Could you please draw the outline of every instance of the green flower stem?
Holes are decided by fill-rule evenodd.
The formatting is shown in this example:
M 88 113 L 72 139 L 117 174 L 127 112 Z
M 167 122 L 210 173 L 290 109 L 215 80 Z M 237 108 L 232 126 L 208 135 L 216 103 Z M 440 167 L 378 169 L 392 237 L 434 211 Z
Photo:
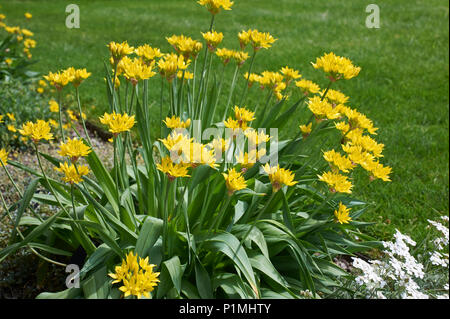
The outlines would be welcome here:
M 67 265 L 68 264 L 61 263 L 53 260 L 42 255 L 38 252 L 32 247 L 28 244 L 26 245 L 31 251 L 31 252 L 40 258 L 50 263 L 52 263 L 59 266 L 66 267 Z M 7 214 L 11 221 L 12 222 L 14 223 L 14 219 L 9 212 L 7 205 L 2 193 L 0 191 L 0 195 L 3 206 Z M 20 230 L 17 228 L 16 230 L 23 241 L 25 238 Z
M 258 51 L 254 50 L 251 60 L 249 69 L 247 77 L 246 84 L 243 89 L 243 92 L 241 96 L 240 105 L 238 106 L 242 107 L 243 106 L 242 104 L 245 100 L 245 98 L 247 94 L 249 79 L 252 69 L 254 61 L 257 52 Z
M 120 203 L 120 192 L 119 188 L 120 188 L 118 176 L 118 167 L 117 150 L 117 136 L 114 136 L 113 139 L 113 143 L 114 161 L 114 165 L 115 181 L 117 194 L 117 198 Z
M 13 179 L 9 171 L 6 167 L 1 159 L 0 160 L 0 165 L 2 166 L 6 173 L 14 188 L 21 198 L 22 196 L 23 198 L 23 194 L 22 192 L 17 185 Z M 42 222 L 43 220 L 35 211 L 31 206 L 29 207 L 35 216 Z
M 93 252 L 96 248 L 95 246 L 81 227 L 76 223 L 74 219 L 63 205 L 61 202 L 49 180 L 43 168 L 42 163 L 37 145 L 37 144 L 33 143 L 36 153 L 38 160 L 39 166 L 46 182 L 48 185 L 52 194 L 55 198 L 57 201 L 59 205 L 67 216 L 72 219 L 72 224 L 75 229 L 73 230 L 76 230 L 80 232 L 85 239 L 89 239 L 84 242 L 90 247 L 82 247 L 89 253 Z
M 222 70 L 220 78 L 219 86 L 217 96 L 213 110 L 213 115 L 212 113 L 211 121 L 214 122 L 214 119 L 218 102 L 220 98 L 222 87 L 224 75 L 225 67 L 224 63 L 222 66 Z M 209 123 L 208 124 L 209 126 Z
M 162 121 L 163 103 L 163 97 L 164 81 L 164 77 L 161 76 L 161 82 L 160 99 L 160 109 L 159 125 L 160 132 L 159 133 L 159 137 L 162 138 Z M 195 81 L 194 82 L 195 84 Z
M 59 116 L 58 117 L 60 129 L 61 137 L 63 142 L 65 142 L 65 136 L 63 127 L 62 122 L 62 94 L 61 90 L 58 90 L 58 105 L 59 113 L 58 111 Z
M 237 64 L 235 70 L 233 77 L 229 94 L 225 110 L 222 121 L 224 121 L 226 118 L 229 110 L 229 106 L 231 101 L 231 98 L 234 92 L 236 81 L 237 76 L 239 68 Z
M 117 103 L 116 98 L 114 93 L 115 89 L 115 85 L 117 76 L 118 62 L 115 62 L 114 67 L 114 72 L 112 86 L 113 91 L 111 92 L 113 96 L 113 109 L 109 111 L 112 112 L 113 110 L 117 112 L 118 112 L 117 105 Z
M 82 115 L 82 110 L 80 101 L 79 90 L 77 86 L 76 88 L 76 95 L 79 112 L 82 123 L 83 128 L 88 142 L 90 147 L 92 147 L 92 143 L 86 127 L 85 121 Z
M 334 82 L 330 80 L 330 81 L 322 97 L 321 96 L 321 100 L 322 102 L 325 98 L 330 88 L 332 83 Z

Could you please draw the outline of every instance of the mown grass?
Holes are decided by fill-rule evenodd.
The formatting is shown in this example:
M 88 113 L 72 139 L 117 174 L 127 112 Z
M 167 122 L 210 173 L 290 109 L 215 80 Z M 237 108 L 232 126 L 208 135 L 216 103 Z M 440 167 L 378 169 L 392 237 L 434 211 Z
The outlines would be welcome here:
M 381 29 L 369 29 L 365 27 L 366 7 L 371 1 L 350 0 L 346 1 L 332 0 L 301 1 L 291 0 L 262 1 L 236 1 L 232 11 L 221 13 L 215 21 L 215 29 L 225 33 L 225 46 L 237 48 L 236 34 L 243 29 L 254 28 L 269 32 L 279 39 L 271 49 L 257 54 L 254 71 L 275 70 L 285 65 L 299 69 L 304 77 L 326 85 L 323 74 L 313 69 L 310 64 L 316 57 L 330 51 L 348 57 L 363 69 L 358 78 L 339 83 L 337 87 L 351 97 L 350 104 L 369 116 L 380 129 L 377 139 L 386 145 L 384 162 L 393 167 L 392 183 L 375 182 L 366 186 L 366 179 L 359 179 L 355 188 L 355 195 L 374 204 L 363 219 L 377 222 L 371 231 L 381 238 L 388 238 L 397 228 L 419 240 L 425 232 L 426 219 L 448 213 L 449 143 L 449 91 L 448 2 L 441 0 L 419 0 L 377 1 L 381 11 Z M 108 58 L 106 43 L 126 40 L 133 45 L 148 43 L 166 52 L 171 49 L 164 37 L 181 33 L 200 39 L 200 30 L 205 31 L 209 27 L 210 15 L 194 1 L 179 0 L 77 1 L 81 11 L 81 29 L 69 29 L 65 27 L 65 6 L 71 2 L 47 0 L 31 1 L 10 0 L 0 9 L 7 15 L 9 24 L 23 22 L 23 12 L 30 11 L 34 19 L 23 24 L 33 31 L 38 44 L 33 55 L 40 60 L 33 69 L 45 73 L 70 66 L 86 68 L 94 74 L 82 87 L 83 102 L 92 118 L 102 113 L 107 105 L 105 91 L 103 62 Z M 153 82 L 153 97 L 157 105 L 159 97 L 159 80 Z M 290 123 L 290 130 L 296 130 L 299 123 Z

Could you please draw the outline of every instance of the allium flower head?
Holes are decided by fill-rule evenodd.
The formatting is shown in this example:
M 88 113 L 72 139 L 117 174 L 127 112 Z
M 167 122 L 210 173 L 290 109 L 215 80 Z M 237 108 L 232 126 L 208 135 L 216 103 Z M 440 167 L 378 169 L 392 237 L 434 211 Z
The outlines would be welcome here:
M 220 48 L 216 50 L 216 54 L 222 61 L 224 65 L 228 64 L 228 63 L 231 59 L 235 57 L 236 51 L 225 48 Z
M 159 58 L 163 56 L 159 48 L 154 48 L 148 45 L 149 44 L 145 44 L 141 46 L 140 46 L 135 49 L 135 53 L 144 60 L 145 64 L 149 65 L 153 63 L 157 57 L 158 58 Z
M 49 104 L 49 108 L 51 112 L 55 113 L 59 112 L 59 107 L 58 103 L 54 100 L 51 100 L 47 103 Z
M 170 118 L 168 117 L 164 120 L 163 121 L 166 126 L 171 129 L 184 128 L 186 128 L 190 126 L 191 122 L 190 118 L 185 121 L 183 121 L 178 117 L 174 115 Z
M 50 83 L 50 84 L 55 86 L 57 90 L 60 90 L 70 82 L 70 77 L 68 76 L 70 75 L 65 72 L 56 72 L 58 73 L 49 72 L 49 74 L 43 77 Z
M 294 173 L 289 170 L 282 168 L 279 167 L 279 165 L 271 167 L 268 162 L 263 168 L 265 172 L 269 175 L 269 180 L 270 180 L 272 184 L 273 192 L 276 192 L 281 189 L 284 185 L 288 186 L 292 186 L 298 183 L 299 182 L 294 181 Z
M 325 119 L 336 119 L 340 117 L 341 115 L 336 108 L 333 108 L 333 107 L 326 99 L 322 100 L 319 96 L 315 96 L 311 98 L 310 98 L 308 102 L 308 107 L 313 114 L 315 115 L 317 120 L 319 121 Z
M 116 135 L 122 132 L 129 131 L 134 125 L 136 123 L 134 115 L 130 116 L 126 113 L 122 114 L 117 114 L 114 112 L 111 114 L 106 113 L 103 115 L 104 116 L 99 118 L 99 119 L 101 123 L 109 126 L 109 131 L 115 135 Z
M 164 173 L 168 176 L 169 180 L 174 180 L 175 178 L 182 177 L 191 177 L 188 174 L 189 165 L 184 163 L 176 163 L 172 162 L 170 156 L 165 156 L 167 157 L 162 158 L 161 163 L 157 163 L 157 169 Z
M 210 13 L 214 15 L 220 12 L 221 9 L 226 10 L 231 10 L 231 8 L 234 3 L 233 1 L 227 0 L 200 0 L 196 3 L 198 3 L 201 5 L 206 7 Z
M 218 45 L 222 42 L 223 38 L 223 32 L 209 31 L 205 33 L 202 33 L 203 38 L 205 39 L 208 46 L 208 49 L 212 52 L 214 52 Z
M 68 138 L 67 142 L 65 143 L 61 143 L 59 152 L 57 153 L 61 156 L 66 156 L 70 158 L 72 162 L 76 162 L 77 161 L 79 157 L 84 157 L 88 155 L 91 151 L 90 147 L 83 143 L 82 141 L 75 138 L 73 139 Z
M 247 188 L 247 184 L 244 177 L 242 176 L 242 172 L 238 172 L 233 168 L 226 173 L 222 173 L 223 177 L 224 176 L 227 189 L 230 196 L 236 191 Z
M 336 219 L 336 223 L 337 222 L 341 224 L 346 224 L 353 220 L 352 219 L 349 215 L 349 211 L 350 209 L 340 202 L 338 210 L 335 210 L 334 213 Z
M 176 75 L 178 70 L 186 70 L 189 65 L 190 61 L 188 60 L 186 61 L 182 55 L 178 55 L 173 53 L 169 54 L 166 54 L 163 58 L 159 60 L 157 64 L 160 74 L 167 79 L 168 82 L 172 82 Z
M 64 173 L 63 181 L 70 184 L 76 184 L 80 183 L 83 179 L 82 177 L 89 174 L 89 169 L 88 167 L 83 165 L 79 166 L 76 166 L 73 164 L 68 165 L 65 161 L 63 165 L 61 162 L 59 167 L 54 169 L 62 173 Z
M 301 74 L 298 73 L 300 72 L 296 70 L 288 67 L 289 66 L 284 66 L 280 71 L 283 75 L 285 80 L 289 83 L 290 81 L 295 80 L 301 77 Z
M 352 63 L 348 58 L 337 56 L 332 52 L 331 52 L 321 57 L 316 59 L 316 63 L 311 63 L 315 69 L 322 69 L 330 78 L 330 80 L 335 81 L 344 78 L 348 80 L 358 75 L 361 69 L 360 67 L 355 67 Z
M 134 86 L 140 81 L 148 79 L 152 77 L 156 74 L 153 70 L 153 63 L 149 64 L 144 63 L 143 59 L 135 58 L 133 59 L 128 59 L 123 61 L 122 68 L 123 68 L 122 72 L 126 79 L 130 81 Z
M 341 171 L 347 173 L 354 168 L 351 160 L 345 156 L 334 150 L 332 150 L 324 152 L 323 156 L 325 160 L 329 163 L 333 171 L 337 173 L 337 172 Z
M 311 133 L 312 129 L 312 122 L 308 123 L 310 124 L 305 125 L 301 125 L 299 126 L 301 133 L 302 131 L 303 138 L 305 138 Z
M 247 31 L 243 31 L 238 34 L 239 41 L 242 49 L 249 43 L 251 43 L 253 47 L 254 50 L 257 51 L 262 48 L 267 49 L 271 47 L 271 46 L 277 39 L 273 38 L 273 36 L 268 33 L 264 33 L 257 30 L 254 30 L 250 29 Z
M 37 122 L 35 123 L 29 121 L 22 125 L 22 129 L 19 129 L 19 131 L 22 135 L 26 137 L 30 137 L 33 141 L 35 143 L 42 139 L 49 140 L 53 139 L 53 134 L 51 133 L 51 129 L 49 123 L 43 120 L 37 120 Z
M 332 172 L 326 172 L 321 175 L 318 175 L 319 179 L 320 180 L 328 184 L 330 188 L 330 191 L 334 192 L 351 193 L 351 188 L 353 187 L 352 183 L 348 180 L 347 176 Z
M 148 257 L 144 259 L 130 251 L 120 266 L 116 266 L 114 273 L 109 273 L 109 276 L 114 279 L 113 284 L 122 282 L 124 284 L 118 289 L 123 292 L 125 297 L 132 295 L 140 298 L 143 296 L 150 299 L 150 294 L 158 284 L 160 280 L 158 278 L 160 274 L 159 272 L 154 272 L 153 269 L 157 266 L 153 264 L 149 264 Z
M 304 95 L 308 95 L 310 93 L 314 94 L 319 93 L 320 89 L 319 85 L 309 80 L 303 79 L 298 81 L 297 82 L 296 80 L 295 85 L 301 89 Z
M 115 63 L 117 63 L 124 57 L 134 52 L 134 47 L 128 45 L 127 41 L 125 41 L 121 43 L 111 42 L 107 45 L 109 49 L 110 53 L 113 58 Z
M 177 36 L 179 35 L 174 35 L 165 39 L 173 46 L 177 53 L 183 56 L 187 61 L 191 56 L 195 59 L 203 47 L 202 43 L 189 37 L 183 35 Z

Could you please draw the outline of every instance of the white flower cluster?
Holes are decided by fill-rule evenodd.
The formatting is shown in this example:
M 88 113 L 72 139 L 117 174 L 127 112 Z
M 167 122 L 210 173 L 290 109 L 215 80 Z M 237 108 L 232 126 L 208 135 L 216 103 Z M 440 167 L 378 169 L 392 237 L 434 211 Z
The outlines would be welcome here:
M 387 258 L 380 260 L 371 260 L 367 262 L 359 258 L 353 258 L 353 267 L 362 271 L 355 279 L 356 284 L 364 289 L 367 298 L 397 298 L 428 299 L 429 297 L 420 286 L 425 276 L 424 266 L 411 255 L 410 248 L 417 245 L 409 236 L 401 234 L 397 229 L 394 237 L 394 241 L 390 242 L 382 242 L 385 248 L 384 253 Z M 437 231 L 440 235 L 431 242 L 433 251 L 425 255 L 431 257 L 425 263 L 445 267 L 448 272 L 449 262 L 448 246 L 449 242 L 449 228 L 438 221 L 427 220 Z M 443 288 L 448 293 L 441 295 L 431 295 L 431 297 L 442 299 L 449 299 L 449 285 L 447 282 Z M 441 221 L 449 223 L 449 216 L 442 216 Z

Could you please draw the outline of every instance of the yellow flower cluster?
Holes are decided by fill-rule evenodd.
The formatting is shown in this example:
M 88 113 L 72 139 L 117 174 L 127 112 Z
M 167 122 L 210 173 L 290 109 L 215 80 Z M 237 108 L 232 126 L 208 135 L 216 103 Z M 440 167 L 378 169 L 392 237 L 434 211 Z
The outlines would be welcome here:
M 167 127 L 171 129 L 186 128 L 190 126 L 191 122 L 190 118 L 185 121 L 183 121 L 178 117 L 174 115 L 170 118 L 168 117 L 164 120 L 163 121 Z
M 65 143 L 61 143 L 59 152 L 57 153 L 61 156 L 65 156 L 69 157 L 72 163 L 76 162 L 77 161 L 79 157 L 84 157 L 88 155 L 91 151 L 90 147 L 84 144 L 82 141 L 75 138 L 73 139 L 68 138 L 68 141 Z
M 159 281 L 158 277 L 160 273 L 158 272 L 154 272 L 155 264 L 149 264 L 148 257 L 144 259 L 140 257 L 132 252 L 129 252 L 123 260 L 121 265 L 115 267 L 115 273 L 109 273 L 109 276 L 115 280 L 111 284 L 120 283 L 124 284 L 118 289 L 123 292 L 125 297 L 127 297 L 131 295 L 140 298 L 143 296 L 150 299 L 150 292 L 152 292 Z
M 174 79 L 180 69 L 181 71 L 186 70 L 189 65 L 190 61 L 188 60 L 186 61 L 182 55 L 178 55 L 174 53 L 170 53 L 163 56 L 163 58 L 158 61 L 157 65 L 159 69 L 159 73 L 166 78 L 169 83 Z
M 254 121 L 255 117 L 254 118 L 255 113 L 244 108 L 241 108 L 235 105 L 234 110 L 235 119 L 234 120 L 231 116 L 226 120 L 224 122 L 225 127 L 235 130 L 234 134 L 237 134 L 239 129 L 246 130 L 248 127 L 248 122 Z
M 309 93 L 316 94 L 320 92 L 320 86 L 315 83 L 309 80 L 303 79 L 300 80 L 295 82 L 295 85 L 300 88 L 305 96 L 309 95 Z
M 341 224 L 348 224 L 352 219 L 349 215 L 349 213 L 350 209 L 340 202 L 338 210 L 335 210 L 334 213 L 336 219 L 336 223 L 337 222 Z
M 200 0 L 197 2 L 201 5 L 206 7 L 211 14 L 215 15 L 220 12 L 221 9 L 226 10 L 231 10 L 231 6 L 235 3 L 229 0 Z
M 149 44 L 144 44 L 144 45 L 137 47 L 135 50 L 136 55 L 142 58 L 145 64 L 150 65 L 154 62 L 156 58 L 159 58 L 163 56 L 159 48 L 154 48 L 148 45 Z
M 110 42 L 107 46 L 113 59 L 115 64 L 116 64 L 124 57 L 134 52 L 134 47 L 130 46 L 127 42 L 128 41 L 121 42 L 123 43 Z
M 353 65 L 352 61 L 347 58 L 338 56 L 331 52 L 321 57 L 317 58 L 315 63 L 311 63 L 315 69 L 322 69 L 329 77 L 331 81 L 335 81 L 343 78 L 348 80 L 358 75 L 361 69 L 361 68 Z
M 223 38 L 223 32 L 209 31 L 205 33 L 201 32 L 203 37 L 206 41 L 208 48 L 211 52 L 214 52 L 218 45 L 222 42 Z
M 139 81 L 148 79 L 152 77 L 156 74 L 153 70 L 154 61 L 150 64 L 146 63 L 143 59 L 139 58 L 135 58 L 133 59 L 124 59 L 120 62 L 122 63 L 121 68 L 123 68 L 123 73 L 124 77 L 128 80 L 135 86 Z
M 244 177 L 242 176 L 242 172 L 238 172 L 233 168 L 228 171 L 228 173 L 222 173 L 225 179 L 226 186 L 228 191 L 228 195 L 231 196 L 234 192 L 243 189 L 247 188 L 247 184 Z
M 250 43 L 255 51 L 257 51 L 262 48 L 267 49 L 271 47 L 273 43 L 277 40 L 271 35 L 267 31 L 266 33 L 260 32 L 256 30 L 249 29 L 248 31 L 243 31 L 238 34 L 238 38 L 240 43 L 241 49 L 243 49 Z
M 51 100 L 48 102 L 49 106 L 49 110 L 54 113 L 58 113 L 59 111 L 59 105 L 55 100 Z
M 211 149 L 210 145 L 206 145 L 193 141 L 193 138 L 189 138 L 183 134 L 174 130 L 164 139 L 160 139 L 160 140 L 170 153 L 172 158 L 180 163 L 179 165 L 186 168 L 190 167 L 194 168 L 200 165 L 208 165 L 213 168 L 217 167 L 215 154 L 215 150 Z M 171 168 L 168 162 L 167 163 L 167 167 Z
M 7 18 L 4 14 L 0 14 L 0 28 L 2 28 L 8 33 L 14 35 L 17 42 L 21 42 L 23 45 L 22 51 L 27 58 L 31 59 L 32 55 L 30 49 L 35 48 L 36 46 L 36 41 L 29 38 L 35 35 L 34 33 L 27 29 L 16 26 L 9 26 L 3 21 Z M 10 66 L 12 64 L 13 60 L 8 57 L 5 62 Z M 31 18 L 31 14 L 25 12 L 25 18 L 29 19 Z
M 115 136 L 123 132 L 128 131 L 133 127 L 136 122 L 134 115 L 130 116 L 126 113 L 122 114 L 117 114 L 114 112 L 110 114 L 106 113 L 101 117 L 99 119 L 102 124 L 109 126 L 109 131 Z
M 238 51 L 232 50 L 225 48 L 220 48 L 216 50 L 216 54 L 220 59 L 222 61 L 224 65 L 228 64 L 231 59 L 234 59 L 237 64 L 237 66 L 241 67 L 242 65 L 249 57 L 248 53 L 247 53 L 243 51 Z
M 179 35 L 172 35 L 170 38 L 166 38 L 170 45 L 172 45 L 175 50 L 178 54 L 182 55 L 186 61 L 191 57 L 196 59 L 203 46 L 202 43 L 189 37 L 183 35 L 177 36 Z
M 37 120 L 37 122 L 35 123 L 29 121 L 22 125 L 22 129 L 19 130 L 20 134 L 21 134 L 26 137 L 30 137 L 32 139 L 34 143 L 36 143 L 42 139 L 46 140 L 50 140 L 53 139 L 53 134 L 51 133 L 51 129 L 49 123 L 43 120 Z
M 264 171 L 268 174 L 270 182 L 271 182 L 273 190 L 273 192 L 276 192 L 281 189 L 284 185 L 288 186 L 292 186 L 298 183 L 299 182 L 294 181 L 294 173 L 287 169 L 281 168 L 280 169 L 279 165 L 271 167 L 268 162 L 265 166 L 263 166 Z
M 44 76 L 44 77 L 49 83 L 57 88 L 57 90 L 60 90 L 69 83 L 73 83 L 74 87 L 77 87 L 92 74 L 85 69 L 76 69 L 72 67 L 67 68 L 54 73 L 49 71 L 49 74 Z
M 75 164 L 71 164 L 69 165 L 65 162 L 60 164 L 60 166 L 55 168 L 55 170 L 64 173 L 63 181 L 70 184 L 77 184 L 83 181 L 83 176 L 90 174 L 89 173 L 89 169 L 86 165 L 75 166 Z

